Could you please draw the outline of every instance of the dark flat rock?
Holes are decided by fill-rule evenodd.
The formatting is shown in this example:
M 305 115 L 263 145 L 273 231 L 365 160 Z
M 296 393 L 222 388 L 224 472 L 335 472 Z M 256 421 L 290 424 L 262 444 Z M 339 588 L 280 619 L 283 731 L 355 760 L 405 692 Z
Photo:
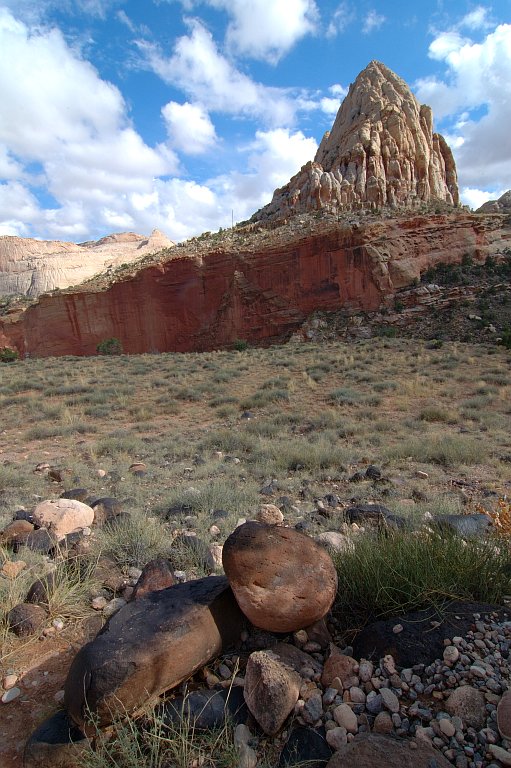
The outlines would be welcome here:
M 245 723 L 249 714 L 248 708 L 245 702 L 242 687 L 232 687 L 231 689 L 211 690 L 197 690 L 164 703 L 158 709 L 158 713 L 166 724 L 177 726 L 184 720 L 192 726 L 201 730 L 207 730 L 222 727 L 228 719 L 235 724 Z
M 90 743 L 83 733 L 70 720 L 65 711 L 59 711 L 43 722 L 31 735 L 26 745 L 23 756 L 23 768 L 77 768 L 85 764 L 84 753 L 91 751 Z
M 325 739 L 324 729 L 315 730 L 306 726 L 294 726 L 288 739 L 280 755 L 278 768 L 288 768 L 305 765 L 309 768 L 325 768 L 333 753 L 333 751 Z
M 327 768 L 369 768 L 373 766 L 379 768 L 452 768 L 452 764 L 445 758 L 441 752 L 421 740 L 413 740 L 413 749 L 411 739 L 399 740 L 390 736 L 372 733 L 365 733 L 356 736 L 354 740 L 337 751 L 328 764 Z
M 97 716 L 100 725 L 108 724 L 118 712 L 129 714 L 161 694 L 177 685 L 222 652 L 223 648 L 238 640 L 245 621 L 225 577 L 212 576 L 154 591 L 124 606 L 112 616 L 95 638 L 81 649 L 73 661 L 65 685 L 65 706 L 74 721 L 81 726 L 88 714 Z
M 438 658 L 442 658 L 445 638 L 451 638 L 456 635 L 464 636 L 467 631 L 474 628 L 474 613 L 484 615 L 497 611 L 501 616 L 506 613 L 504 608 L 486 604 L 454 601 L 444 607 L 441 612 L 433 608 L 401 614 L 387 619 L 374 622 L 366 626 L 356 637 L 353 643 L 353 655 L 358 661 L 362 658 L 377 660 L 388 654 L 392 655 L 397 665 L 401 667 L 411 667 L 420 663 L 429 664 Z M 403 632 L 394 635 L 392 630 L 397 623 L 403 626 Z M 431 622 L 440 621 L 439 627 L 433 627 Z

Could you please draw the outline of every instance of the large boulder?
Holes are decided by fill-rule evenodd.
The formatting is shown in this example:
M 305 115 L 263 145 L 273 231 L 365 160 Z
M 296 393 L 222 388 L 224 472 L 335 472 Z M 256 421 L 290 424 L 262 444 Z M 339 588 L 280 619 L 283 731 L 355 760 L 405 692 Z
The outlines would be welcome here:
M 65 685 L 65 705 L 72 719 L 81 726 L 89 716 L 95 716 L 100 725 L 108 724 L 116 714 L 133 712 L 152 699 L 177 685 L 221 652 L 223 648 L 237 640 L 244 625 L 244 618 L 234 598 L 226 578 L 218 576 L 199 579 L 152 592 L 124 606 L 112 617 L 94 639 L 80 650 L 72 663 Z
M 372 765 L 381 768 L 452 768 L 452 764 L 437 750 L 422 740 L 399 740 L 387 735 L 372 733 L 365 733 L 356 736 L 354 740 L 337 751 L 328 763 L 327 768 L 367 768 Z
M 55 536 L 56 539 L 60 541 L 68 534 L 83 528 L 91 526 L 94 520 L 94 512 L 92 508 L 82 502 L 72 499 L 60 498 L 56 500 L 46 500 L 39 503 L 36 507 L 33 513 L 33 519 L 35 524 L 46 529 Z
M 236 598 L 243 612 L 256 627 L 274 632 L 291 632 L 305 627 L 320 619 L 328 612 L 335 598 L 337 586 L 337 573 L 328 552 L 310 538 L 293 529 L 266 525 L 250 520 L 236 529 L 227 539 L 223 548 L 223 566 Z

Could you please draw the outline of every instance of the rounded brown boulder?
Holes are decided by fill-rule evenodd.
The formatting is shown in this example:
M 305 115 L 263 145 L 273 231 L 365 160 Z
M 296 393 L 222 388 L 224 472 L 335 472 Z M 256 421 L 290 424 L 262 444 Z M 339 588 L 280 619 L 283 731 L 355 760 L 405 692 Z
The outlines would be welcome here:
M 249 521 L 236 529 L 227 539 L 223 548 L 223 566 L 237 601 L 242 611 L 253 624 L 262 629 L 275 632 L 292 632 L 312 624 L 322 618 L 329 610 L 335 598 L 337 586 L 337 574 L 329 553 L 310 538 L 292 529 Z

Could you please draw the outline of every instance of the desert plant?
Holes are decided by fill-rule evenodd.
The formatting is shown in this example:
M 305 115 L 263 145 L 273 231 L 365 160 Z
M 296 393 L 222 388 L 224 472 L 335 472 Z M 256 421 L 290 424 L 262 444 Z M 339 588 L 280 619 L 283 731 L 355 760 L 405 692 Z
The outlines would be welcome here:
M 0 362 L 6 363 L 13 362 L 19 359 L 19 355 L 18 351 L 7 347 L 3 347 L 5 348 L 0 349 Z
M 122 343 L 118 338 L 112 337 L 103 340 L 97 344 L 96 350 L 99 355 L 106 355 L 110 356 L 122 354 Z
M 334 557 L 339 579 L 335 611 L 339 618 L 350 614 L 355 624 L 361 625 L 370 620 L 430 606 L 439 606 L 447 600 L 462 599 L 499 604 L 511 588 L 511 552 L 508 546 L 495 546 L 495 540 L 471 540 L 464 542 L 456 535 L 442 535 L 404 531 L 378 537 L 366 534 L 353 539 L 353 548 Z

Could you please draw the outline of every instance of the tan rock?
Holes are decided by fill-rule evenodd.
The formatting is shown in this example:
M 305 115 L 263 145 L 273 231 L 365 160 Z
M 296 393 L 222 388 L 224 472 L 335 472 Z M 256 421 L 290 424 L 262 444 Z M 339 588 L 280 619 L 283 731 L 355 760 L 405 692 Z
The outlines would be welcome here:
M 349 688 L 353 685 L 358 685 L 358 676 L 359 664 L 355 659 L 342 653 L 340 649 L 331 643 L 330 650 L 330 654 L 324 665 L 321 681 L 324 687 L 331 687 L 332 682 L 335 678 L 339 678 L 345 687 Z
M 251 218 L 256 221 L 324 208 L 332 210 L 410 206 L 437 200 L 456 206 L 459 199 L 455 164 L 451 151 L 442 136 L 432 132 L 432 112 L 429 106 L 420 105 L 405 82 L 380 62 L 372 61 L 357 77 L 340 107 L 331 131 L 324 135 L 313 162 L 308 163 L 283 187 L 275 191 L 272 202 Z
M 60 498 L 54 501 L 50 499 L 39 503 L 36 507 L 33 513 L 34 523 L 39 526 L 45 528 L 59 540 L 63 539 L 67 534 L 85 527 L 92 525 L 94 518 L 94 510 L 90 507 L 82 502 L 72 499 Z
M 453 716 L 459 716 L 463 721 L 466 726 L 472 727 L 478 729 L 482 728 L 486 719 L 485 702 L 484 695 L 480 690 L 468 685 L 463 685 L 453 691 L 447 700 L 445 708 L 448 713 Z
M 266 734 L 275 735 L 280 729 L 294 708 L 299 696 L 301 678 L 293 669 L 283 664 L 277 656 L 270 651 L 258 651 L 251 654 L 247 664 L 245 678 L 244 697 L 250 711 Z
M 7 561 L 3 563 L 2 567 L 0 572 L 8 579 L 13 580 L 17 577 L 20 572 L 26 568 L 26 563 L 21 560 L 17 561 Z
M 256 627 L 277 632 L 292 632 L 309 625 L 322 618 L 329 610 L 335 598 L 337 585 L 337 575 L 331 559 L 327 552 L 310 538 L 292 529 L 276 526 L 267 526 L 257 522 L 247 522 L 235 530 L 227 539 L 223 548 L 223 565 L 237 601 L 244 613 Z
M 256 518 L 259 522 L 270 525 L 277 525 L 282 524 L 284 517 L 280 509 L 276 505 L 270 504 L 262 504 L 256 516 Z
M 27 520 L 15 520 L 7 525 L 0 533 L 0 543 L 7 544 L 20 541 L 34 530 L 34 526 Z

